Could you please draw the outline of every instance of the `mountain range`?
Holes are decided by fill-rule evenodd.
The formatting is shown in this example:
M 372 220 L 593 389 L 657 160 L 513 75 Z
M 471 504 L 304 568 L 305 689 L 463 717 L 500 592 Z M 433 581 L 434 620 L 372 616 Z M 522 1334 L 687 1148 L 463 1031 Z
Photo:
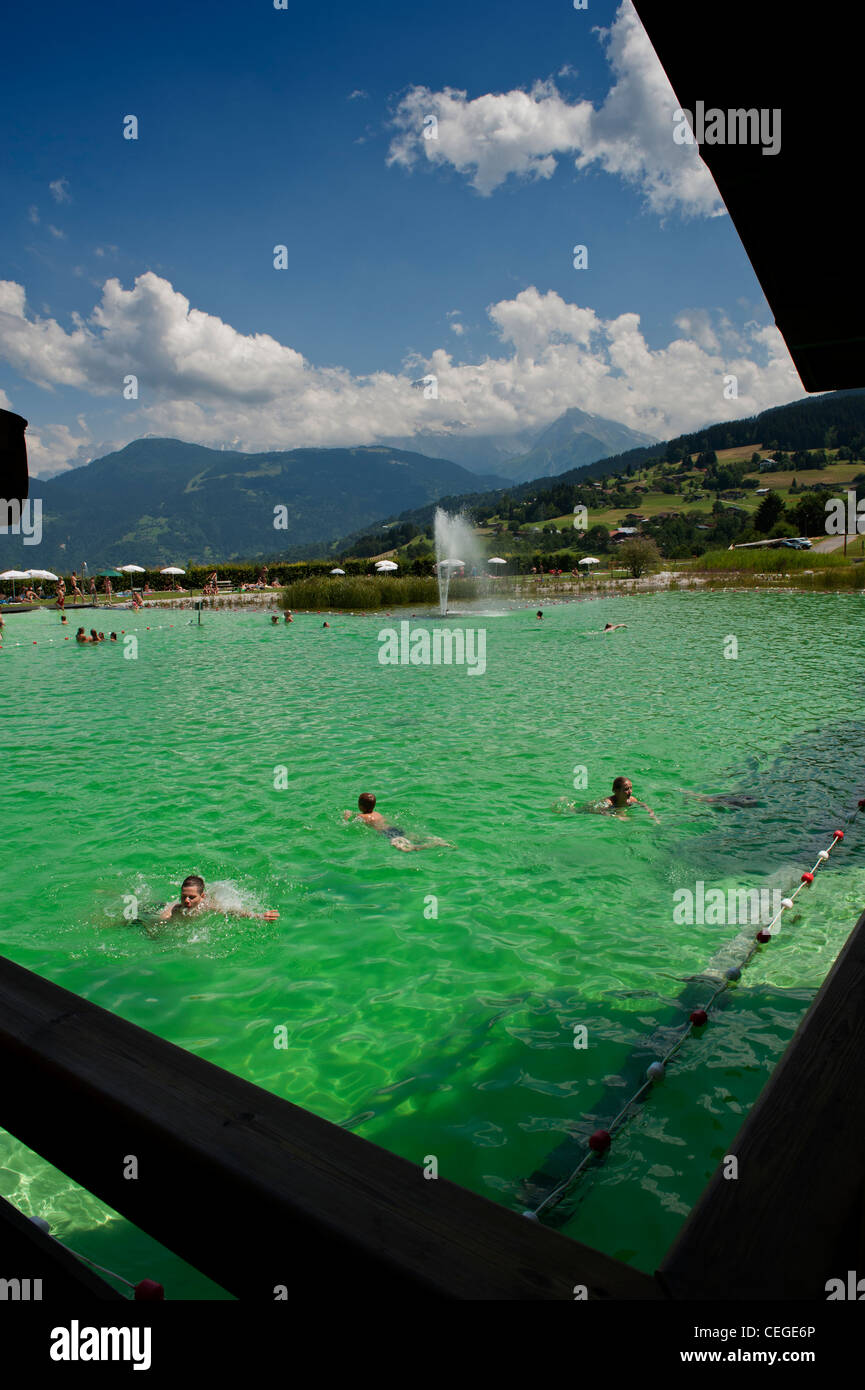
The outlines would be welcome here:
M 30 494 L 43 502 L 43 541 L 37 550 L 12 536 L 0 538 L 0 567 L 68 569 L 87 561 L 89 568 L 134 563 L 150 566 L 194 560 L 203 563 L 262 557 L 296 558 L 326 550 L 340 538 L 407 511 L 428 507 L 445 497 L 494 490 L 523 477 L 548 476 L 604 458 L 613 449 L 644 444 L 650 437 L 574 408 L 540 433 L 476 438 L 428 432 L 410 441 L 411 449 L 392 444 L 346 448 L 307 448 L 251 454 L 210 448 L 174 439 L 147 437 L 65 473 L 34 481 Z M 417 451 L 419 442 L 430 449 L 452 448 L 465 462 Z
M 252 454 L 218 450 L 167 438 L 143 438 L 118 451 L 47 480 L 33 480 L 30 496 L 43 498 L 43 539 L 38 549 L 10 536 L 0 537 L 0 566 L 71 568 L 86 560 L 90 568 L 131 563 L 153 566 L 194 560 L 205 563 L 278 554 L 299 554 L 307 547 L 325 546 L 351 529 L 373 523 L 396 512 L 435 502 L 444 495 L 478 486 L 478 477 L 451 461 L 381 446 L 335 449 L 312 448 Z M 501 486 L 501 478 L 484 474 L 486 487 Z

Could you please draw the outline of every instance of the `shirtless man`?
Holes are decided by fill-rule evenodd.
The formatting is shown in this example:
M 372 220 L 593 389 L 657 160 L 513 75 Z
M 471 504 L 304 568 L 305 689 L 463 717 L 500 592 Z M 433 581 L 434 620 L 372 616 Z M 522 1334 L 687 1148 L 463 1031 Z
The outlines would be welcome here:
M 165 907 L 160 914 L 160 920 L 165 921 L 174 917 L 187 916 L 208 910 L 215 911 L 221 910 L 206 894 L 205 882 L 200 876 L 190 875 L 182 883 L 180 893 L 180 901 Z M 273 921 L 279 919 L 279 912 L 271 909 L 260 914 L 232 907 L 229 911 L 228 915 L 246 918 Z
M 388 823 L 382 814 L 375 810 L 376 798 L 374 794 L 364 793 L 358 797 L 359 812 L 355 814 L 354 818 L 377 830 L 388 838 L 393 847 L 404 852 L 410 852 L 432 847 L 455 847 L 450 843 L 438 838 L 432 838 L 422 843 L 415 844 L 408 839 L 403 830 Z M 347 810 L 343 813 L 345 821 L 352 819 L 352 812 Z
M 603 628 L 604 633 L 616 630 L 620 628 L 624 628 L 628 625 L 622 624 L 614 624 L 606 623 L 604 630 Z
M 83 644 L 91 643 L 93 639 L 86 635 L 84 627 L 79 627 L 76 636 L 76 642 Z
M 647 810 L 651 818 L 659 823 L 658 819 L 655 814 L 646 804 L 633 796 L 632 783 L 629 778 L 619 776 L 613 782 L 611 795 L 598 804 L 599 809 L 609 811 L 618 810 L 633 806 L 638 806 Z

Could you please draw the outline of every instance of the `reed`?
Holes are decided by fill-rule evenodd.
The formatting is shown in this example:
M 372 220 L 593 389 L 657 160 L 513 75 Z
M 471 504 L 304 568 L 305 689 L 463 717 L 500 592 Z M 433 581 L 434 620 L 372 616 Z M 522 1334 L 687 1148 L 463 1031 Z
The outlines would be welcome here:
M 333 609 L 362 610 L 387 609 L 401 606 L 438 607 L 438 586 L 435 578 L 420 576 L 388 576 L 374 576 L 309 578 L 288 584 L 280 593 L 281 607 L 295 610 L 318 610 Z M 466 601 L 477 597 L 477 585 L 469 580 L 450 582 L 450 599 Z

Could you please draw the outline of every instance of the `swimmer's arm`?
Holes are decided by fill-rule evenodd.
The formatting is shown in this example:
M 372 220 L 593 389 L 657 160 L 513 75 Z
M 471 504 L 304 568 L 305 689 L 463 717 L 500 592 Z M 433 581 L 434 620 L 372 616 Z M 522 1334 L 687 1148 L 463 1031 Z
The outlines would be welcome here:
M 651 818 L 659 823 L 659 819 L 647 804 L 637 799 L 632 797 L 630 804 L 639 806 L 646 810 Z
M 278 920 L 280 915 L 278 911 L 273 909 L 269 909 L 263 912 L 256 912 L 239 909 L 231 909 L 231 915 L 239 918 L 261 920 Z
M 182 910 L 182 904 L 177 902 L 166 906 L 159 915 L 159 920 L 164 921 L 168 920 L 173 916 L 175 912 Z

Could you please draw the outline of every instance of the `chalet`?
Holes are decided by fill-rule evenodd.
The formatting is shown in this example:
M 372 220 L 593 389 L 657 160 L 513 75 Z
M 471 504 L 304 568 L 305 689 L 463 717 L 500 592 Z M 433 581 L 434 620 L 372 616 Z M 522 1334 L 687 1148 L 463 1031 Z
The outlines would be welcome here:
M 638 528 L 630 526 L 621 526 L 610 534 L 610 541 L 615 542 L 625 541 L 632 538 L 638 534 Z

